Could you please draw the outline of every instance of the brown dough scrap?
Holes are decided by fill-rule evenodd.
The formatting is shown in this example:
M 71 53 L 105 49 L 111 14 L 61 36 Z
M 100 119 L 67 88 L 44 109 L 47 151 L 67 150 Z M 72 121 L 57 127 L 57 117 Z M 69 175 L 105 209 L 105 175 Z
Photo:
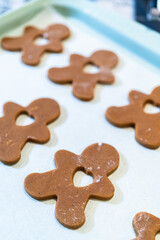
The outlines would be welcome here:
M 150 95 L 147 95 L 143 93 L 136 91 L 131 91 L 129 95 L 130 104 L 126 106 L 122 107 L 110 107 L 106 112 L 106 118 L 113 124 L 119 127 L 135 126 L 135 133 L 136 139 L 139 143 L 148 148 L 155 149 L 159 147 L 160 145 L 160 113 L 151 114 L 147 113 L 144 112 L 144 107 L 146 103 L 151 103 L 155 105 L 156 106 L 160 107 L 160 86 L 156 88 L 155 88 Z
M 54 158 L 57 169 L 48 172 L 42 173 L 34 173 L 27 176 L 24 183 L 25 189 L 29 195 L 38 200 L 47 199 L 57 198 L 57 201 L 55 213 L 57 218 L 60 223 L 66 227 L 74 229 L 78 228 L 85 223 L 85 215 L 84 211 L 89 198 L 93 198 L 107 200 L 113 197 L 114 193 L 114 187 L 110 181 L 107 176 L 108 176 L 118 168 L 119 162 L 119 155 L 117 151 L 111 146 L 107 144 L 93 144 L 88 147 L 83 151 L 81 155 L 76 155 L 73 153 L 65 150 L 61 150 L 56 153 Z M 84 187 L 75 187 L 73 183 L 73 179 L 74 175 L 78 170 L 83 170 L 87 174 L 93 176 L 93 183 L 90 184 Z
M 3 163 L 8 164 L 14 164 L 20 159 L 21 155 L 21 151 L 27 141 L 31 141 L 37 143 L 44 143 L 48 141 L 50 137 L 49 131 L 46 125 L 52 122 L 57 119 L 60 114 L 60 108 L 57 102 L 51 99 L 47 98 L 42 98 L 32 102 L 31 104 L 26 107 L 23 107 L 15 103 L 11 102 L 7 102 L 4 106 L 4 116 L 0 118 L 0 159 Z M 34 118 L 34 122 L 32 124 L 24 126 L 20 126 L 16 125 L 16 120 L 18 116 L 25 113 L 29 115 L 30 117 Z
M 41 30 L 33 26 L 29 26 L 24 29 L 24 33 L 23 36 L 19 37 L 7 37 L 3 38 L 1 44 L 4 49 L 12 51 L 22 51 L 22 60 L 25 64 L 34 66 L 35 65 L 39 64 L 41 55 L 45 52 L 56 52 L 54 53 L 60 52 L 63 50 L 61 42 L 61 40 L 65 39 L 69 37 L 70 33 L 69 29 L 65 26 L 61 24 L 52 24 L 45 29 Z M 48 43 L 44 45 L 35 45 L 34 40 L 39 37 L 42 37 L 46 39 L 48 39 Z
M 53 68 L 49 69 L 48 74 L 49 79 L 54 82 L 57 83 L 63 84 L 65 83 L 69 83 L 73 82 L 73 95 L 78 98 L 85 101 L 91 100 L 94 96 L 94 90 L 96 83 L 108 84 L 112 84 L 114 81 L 114 76 L 111 71 L 112 68 L 116 66 L 118 62 L 118 58 L 116 54 L 110 51 L 102 50 L 101 50 L 94 52 L 90 57 L 86 57 L 76 54 L 72 54 L 70 57 L 70 66 L 62 68 Z M 88 64 L 92 64 L 96 66 L 100 69 L 98 73 L 85 73 L 83 70 L 84 66 Z
M 160 232 L 160 219 L 148 213 L 144 212 L 140 212 L 134 217 L 133 222 L 133 226 L 135 230 L 137 237 L 137 238 L 133 240 L 155 240 L 155 237 L 158 232 Z

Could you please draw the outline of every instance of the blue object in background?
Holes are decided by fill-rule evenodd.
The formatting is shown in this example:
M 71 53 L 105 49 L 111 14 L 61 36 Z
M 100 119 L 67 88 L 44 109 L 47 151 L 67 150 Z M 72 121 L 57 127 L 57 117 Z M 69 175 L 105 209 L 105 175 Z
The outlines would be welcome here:
M 137 21 L 159 32 L 160 32 L 160 0 L 135 0 L 135 17 Z
M 160 0 L 103 0 L 102 2 L 110 3 L 115 4 L 115 8 L 118 5 L 126 6 L 133 9 L 133 6 L 135 6 L 135 20 L 159 32 L 160 32 Z M 34 0 L 0 0 L 0 14 L 2 14 L 9 10 L 19 7 L 25 3 L 26 3 Z M 91 0 L 89 1 L 95 2 L 102 1 L 100 0 Z M 132 1 L 132 5 L 131 3 Z
M 28 2 L 33 0 L 0 0 L 0 14 L 2 14 L 8 11 L 9 10 L 10 10 L 23 5 L 23 4 Z

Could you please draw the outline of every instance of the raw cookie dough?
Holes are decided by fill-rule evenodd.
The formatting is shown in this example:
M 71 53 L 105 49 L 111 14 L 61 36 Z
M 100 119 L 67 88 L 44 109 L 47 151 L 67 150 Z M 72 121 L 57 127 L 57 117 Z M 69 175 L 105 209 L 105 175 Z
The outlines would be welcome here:
M 140 212 L 134 217 L 133 222 L 133 226 L 135 230 L 137 237 L 137 238 L 133 240 L 155 240 L 155 237 L 158 232 L 160 232 L 160 219 L 148 213 L 144 212 Z
M 52 24 L 45 29 L 41 30 L 33 26 L 29 26 L 24 29 L 24 33 L 23 36 L 19 37 L 7 37 L 3 38 L 1 44 L 4 49 L 12 51 L 22 51 L 22 60 L 25 64 L 30 65 L 34 65 L 32 66 L 39 64 L 41 55 L 45 52 L 56 52 L 54 53 L 60 52 L 63 50 L 61 42 L 61 40 L 65 39 L 69 37 L 70 33 L 69 29 L 65 26 L 61 24 Z M 44 38 L 48 40 L 48 43 L 44 45 L 35 45 L 34 40 L 39 37 L 40 37 Z
M 106 112 L 106 117 L 110 122 L 116 126 L 121 127 L 135 126 L 135 133 L 136 139 L 139 143 L 148 148 L 155 149 L 159 147 L 160 145 L 160 112 L 158 113 L 151 114 L 147 113 L 144 112 L 144 107 L 146 103 L 151 103 L 155 105 L 156 106 L 160 107 L 160 86 L 156 88 L 155 88 L 150 95 L 147 95 L 143 93 L 136 91 L 131 91 L 129 95 L 130 104 L 126 106 L 122 107 L 110 107 Z
M 110 51 L 102 50 L 100 50 L 95 52 L 89 57 L 85 57 L 77 54 L 72 54 L 70 57 L 70 66 L 62 68 L 53 68 L 49 69 L 48 74 L 49 79 L 54 82 L 62 84 L 67 83 L 73 82 L 73 95 L 78 98 L 85 101 L 91 100 L 94 96 L 94 90 L 96 83 L 108 84 L 112 84 L 114 81 L 114 76 L 110 70 L 118 64 L 118 58 L 116 54 Z M 100 68 L 98 73 L 87 73 L 83 71 L 83 68 L 90 63 Z
M 61 150 L 56 153 L 54 158 L 57 169 L 48 172 L 42 173 L 33 173 L 27 176 L 24 183 L 25 189 L 30 196 L 39 200 L 57 198 L 57 201 L 55 213 L 57 218 L 60 223 L 66 227 L 74 229 L 78 228 L 84 224 L 85 220 L 85 215 L 84 211 L 89 198 L 94 198 L 98 199 L 107 200 L 113 197 L 114 193 L 114 187 L 110 181 L 107 177 L 117 169 L 119 165 L 119 155 L 115 148 L 107 144 L 101 143 L 91 145 L 84 150 L 81 155 L 77 155 L 71 152 L 65 150 Z M 80 170 L 82 170 L 87 174 L 93 176 L 93 183 L 90 184 L 84 187 L 75 187 L 73 183 L 73 177 L 75 173 Z
M 54 121 L 59 117 L 60 113 L 60 108 L 57 102 L 51 99 L 47 98 L 42 98 L 34 101 L 29 105 L 27 107 L 23 107 L 15 103 L 11 102 L 7 102 L 4 106 L 4 116 L 0 118 L 0 159 L 3 163 L 7 164 L 11 164 L 15 163 L 20 159 L 21 155 L 21 151 L 27 141 L 39 143 L 44 143 L 48 141 L 50 137 L 49 131 L 46 125 Z M 25 113 L 34 118 L 34 122 L 32 124 L 24 126 L 20 126 L 16 125 L 16 120 L 18 116 Z

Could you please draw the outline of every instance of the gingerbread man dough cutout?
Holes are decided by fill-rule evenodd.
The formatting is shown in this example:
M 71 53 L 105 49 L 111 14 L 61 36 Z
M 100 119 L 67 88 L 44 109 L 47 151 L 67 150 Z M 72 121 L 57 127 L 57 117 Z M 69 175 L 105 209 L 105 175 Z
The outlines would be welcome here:
M 26 142 L 29 141 L 39 143 L 44 143 L 48 141 L 50 137 L 49 131 L 46 125 L 52 122 L 57 119 L 60 114 L 60 108 L 57 102 L 51 99 L 47 98 L 43 98 L 34 101 L 29 105 L 27 107 L 23 107 L 15 103 L 11 102 L 7 102 L 3 107 L 4 111 L 4 116 L 0 118 L 0 159 L 3 163 L 8 164 L 14 164 L 20 159 L 21 155 L 21 151 Z M 16 120 L 18 116 L 25 113 L 29 115 L 30 117 L 34 118 L 34 122 L 32 124 L 24 126 L 20 126 L 16 125 Z
M 112 68 L 116 66 L 118 62 L 118 58 L 116 54 L 110 51 L 101 50 L 94 52 L 90 57 L 86 57 L 76 54 L 72 54 L 70 57 L 70 66 L 62 68 L 53 68 L 49 69 L 48 74 L 49 79 L 54 82 L 62 84 L 67 83 L 73 82 L 73 95 L 78 98 L 86 101 L 91 100 L 94 96 L 94 90 L 96 83 L 108 84 L 112 84 L 114 81 L 114 76 L 111 71 Z M 83 68 L 90 63 L 100 68 L 98 73 L 87 73 L 83 71 Z
M 74 153 L 64 150 L 57 151 L 55 155 L 55 159 L 56 169 L 45 173 L 34 173 L 27 176 L 24 183 L 25 189 L 29 195 L 38 200 L 47 199 L 57 198 L 57 201 L 55 213 L 57 218 L 60 223 L 66 227 L 74 229 L 79 228 L 85 221 L 85 215 L 84 211 L 89 198 L 93 198 L 107 200 L 113 197 L 114 193 L 114 188 L 107 176 L 114 172 L 118 167 L 119 163 L 119 155 L 117 151 L 111 146 L 107 144 L 93 144 L 84 150 L 81 155 L 75 155 Z M 73 183 L 73 175 L 79 170 L 83 170 L 87 174 L 93 176 L 93 183 L 90 184 L 84 187 L 75 187 Z
M 159 148 L 160 144 L 160 112 L 158 113 L 151 114 L 147 113 L 144 112 L 144 107 L 146 103 L 151 103 L 155 105 L 156 106 L 160 107 L 160 87 L 158 87 L 154 89 L 150 95 L 147 95 L 143 93 L 136 91 L 131 91 L 129 95 L 130 104 L 126 106 L 122 107 L 110 107 L 106 112 L 106 118 L 113 124 L 119 127 L 135 126 L 135 132 L 136 140 L 141 144 L 146 147 L 153 149 Z
M 69 29 L 65 26 L 61 24 L 55 24 L 48 26 L 45 30 L 41 30 L 33 26 L 29 26 L 24 29 L 24 33 L 23 36 L 19 37 L 7 37 L 3 38 L 1 44 L 4 49 L 12 51 L 22 51 L 22 60 L 25 64 L 34 66 L 35 65 L 39 64 L 41 55 L 45 52 L 53 52 L 57 53 L 62 51 L 63 50 L 61 42 L 61 40 L 65 39 L 69 37 L 70 33 Z M 48 43 L 43 45 L 36 45 L 34 42 L 37 37 L 42 37 L 48 40 Z
M 134 217 L 133 222 L 133 226 L 135 230 L 137 237 L 137 238 L 133 240 L 155 240 L 156 235 L 159 231 L 160 233 L 160 219 L 148 213 L 144 212 L 140 212 Z

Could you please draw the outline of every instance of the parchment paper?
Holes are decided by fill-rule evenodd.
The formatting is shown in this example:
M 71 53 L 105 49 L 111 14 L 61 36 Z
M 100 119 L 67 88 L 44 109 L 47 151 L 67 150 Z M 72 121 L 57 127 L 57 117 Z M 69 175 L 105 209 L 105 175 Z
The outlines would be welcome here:
M 41 60 L 41 64 L 36 67 L 31 67 L 23 64 L 20 58 L 21 52 L 10 52 L 0 49 L 1 82 L 0 93 L 0 101 L 1 117 L 3 104 L 8 101 L 13 101 L 21 105 L 25 106 L 35 99 L 43 97 L 49 97 L 58 101 L 61 107 L 61 116 L 56 122 L 49 125 L 51 133 L 51 140 L 46 144 L 41 145 L 29 143 L 23 148 L 21 160 L 16 164 L 12 166 L 6 166 L 0 163 L 0 239 L 7 240 L 82 240 L 94 240 L 98 239 L 105 240 L 127 240 L 136 238 L 132 226 L 132 220 L 135 214 L 141 211 L 146 211 L 160 217 L 160 148 L 157 150 L 150 150 L 142 146 L 136 142 L 134 129 L 130 128 L 121 129 L 113 126 L 105 119 L 105 111 L 110 106 L 119 106 L 128 104 L 128 94 L 130 90 L 135 89 L 149 94 L 153 88 L 159 85 L 160 81 L 158 69 L 153 67 L 123 48 L 88 27 L 82 22 L 76 18 L 64 17 L 51 8 L 45 9 L 29 22 L 28 21 L 25 25 L 31 24 L 41 28 L 53 23 L 64 23 L 71 29 L 72 33 L 71 37 L 63 42 L 64 50 L 62 54 L 45 54 Z M 109 201 L 102 201 L 90 200 L 85 211 L 86 215 L 86 222 L 79 230 L 70 230 L 61 226 L 56 219 L 54 211 L 56 200 L 42 201 L 37 201 L 28 196 L 25 191 L 23 186 L 24 178 L 29 174 L 35 172 L 43 172 L 51 170 L 55 168 L 54 161 L 54 155 L 57 150 L 64 149 L 80 154 L 88 145 L 97 142 L 104 142 L 112 145 L 120 152 L 120 165 L 118 170 L 109 177 L 115 187 L 115 196 Z M 116 77 L 116 82 L 112 85 L 97 85 L 95 91 L 95 98 L 89 102 L 84 102 L 77 99 L 72 95 L 72 86 L 68 84 L 66 85 L 60 85 L 52 83 L 47 77 L 47 72 L 49 68 L 55 66 L 60 67 L 67 66 L 69 62 L 69 55 L 73 53 L 77 53 L 88 56 L 94 51 L 99 49 L 107 49 L 112 50 L 117 53 L 120 59 L 118 67 L 113 71 Z M 23 32 L 24 25 L 22 25 L 7 34 L 11 36 L 19 35 Z M 79 181 L 81 181 L 81 175 L 79 175 Z

